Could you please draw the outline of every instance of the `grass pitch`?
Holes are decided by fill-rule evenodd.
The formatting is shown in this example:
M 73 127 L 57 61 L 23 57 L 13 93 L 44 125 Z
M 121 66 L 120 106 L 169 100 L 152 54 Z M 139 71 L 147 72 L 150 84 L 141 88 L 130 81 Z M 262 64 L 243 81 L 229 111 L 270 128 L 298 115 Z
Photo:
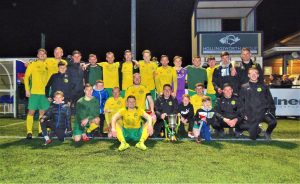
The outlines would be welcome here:
M 278 125 L 272 136 L 274 140 L 269 142 L 263 141 L 213 141 L 209 143 L 197 144 L 193 141 L 181 141 L 172 143 L 156 140 L 147 140 L 148 151 L 142 151 L 135 148 L 133 142 L 129 149 L 123 152 L 116 151 L 119 144 L 116 140 L 102 140 L 96 139 L 89 142 L 76 144 L 70 140 L 60 143 L 56 140 L 48 146 L 43 146 L 43 139 L 26 140 L 18 137 L 26 135 L 24 120 L 16 119 L 0 119 L 0 183 L 254 183 L 300 183 L 300 122 L 296 120 L 279 120 Z

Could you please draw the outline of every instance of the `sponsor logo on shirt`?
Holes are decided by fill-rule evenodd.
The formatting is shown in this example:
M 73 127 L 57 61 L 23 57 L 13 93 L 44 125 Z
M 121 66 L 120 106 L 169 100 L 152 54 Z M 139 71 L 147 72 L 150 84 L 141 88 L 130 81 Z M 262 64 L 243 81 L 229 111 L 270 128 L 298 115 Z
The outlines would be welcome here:
M 184 115 L 188 114 L 189 113 L 189 109 L 184 110 L 186 111 L 181 111 L 181 114 Z

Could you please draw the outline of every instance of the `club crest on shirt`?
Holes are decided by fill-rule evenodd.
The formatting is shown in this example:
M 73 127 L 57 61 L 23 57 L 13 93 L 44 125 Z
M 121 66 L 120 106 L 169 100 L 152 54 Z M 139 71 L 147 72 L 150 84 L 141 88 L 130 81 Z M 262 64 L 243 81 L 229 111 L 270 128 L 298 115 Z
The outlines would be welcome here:
M 260 88 L 259 86 L 257 89 L 257 92 L 261 92 L 262 90 L 261 86 Z
M 140 89 L 139 94 L 143 94 L 144 92 L 145 91 L 141 90 Z
M 172 107 L 172 101 L 171 101 L 168 103 L 170 107 L 171 105 Z
M 68 79 L 66 77 L 64 80 L 64 83 L 68 83 Z
M 118 101 L 117 104 L 120 105 L 122 104 L 121 101 Z
M 235 99 L 234 101 L 233 99 L 231 102 L 232 105 L 235 105 L 236 103 Z

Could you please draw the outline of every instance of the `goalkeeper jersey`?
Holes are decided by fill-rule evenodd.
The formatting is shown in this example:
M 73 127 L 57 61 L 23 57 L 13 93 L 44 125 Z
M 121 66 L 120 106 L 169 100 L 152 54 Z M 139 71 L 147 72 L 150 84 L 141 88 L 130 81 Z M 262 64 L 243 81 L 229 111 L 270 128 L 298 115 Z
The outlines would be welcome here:
M 48 77 L 47 70 L 47 66 L 45 62 L 46 61 L 38 60 L 29 64 L 27 68 L 25 73 L 24 80 L 25 90 L 30 92 L 32 94 L 39 94 L 44 95 L 45 93 L 45 87 L 47 84 Z
M 154 74 L 158 66 L 157 65 L 155 62 L 151 62 L 147 63 L 144 61 L 139 61 L 139 66 L 141 78 L 141 84 L 145 86 L 150 90 L 154 90 L 155 89 Z
M 106 88 L 110 88 L 119 87 L 119 62 L 115 62 L 111 64 L 110 64 L 107 62 L 102 62 L 97 64 L 100 66 L 102 66 L 103 70 L 103 75 L 104 87 Z

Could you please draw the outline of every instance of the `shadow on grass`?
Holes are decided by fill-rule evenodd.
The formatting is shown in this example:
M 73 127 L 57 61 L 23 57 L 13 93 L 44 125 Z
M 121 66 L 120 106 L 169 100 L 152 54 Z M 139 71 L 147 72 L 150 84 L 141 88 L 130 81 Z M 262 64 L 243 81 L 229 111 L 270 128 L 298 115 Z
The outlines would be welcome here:
M 120 144 L 120 142 L 119 141 L 115 139 L 116 140 L 111 140 L 110 142 L 112 143 L 109 147 L 110 150 L 117 150 Z
M 45 149 L 62 145 L 63 144 L 64 144 L 63 142 L 56 140 L 55 140 L 50 144 L 46 146 L 42 144 L 44 144 L 44 139 L 35 139 L 29 140 L 25 139 L 21 139 L 19 140 L 18 140 L 6 143 L 0 145 L 0 149 L 3 149 L 11 147 L 22 147 L 20 146 L 31 147 L 33 149 Z
M 149 149 L 153 149 L 158 142 L 158 140 L 147 140 L 145 143 L 146 145 Z
M 221 150 L 223 148 L 223 144 L 221 142 L 217 141 L 205 141 L 200 144 L 211 147 L 215 149 Z
M 67 144 L 76 148 L 81 148 L 83 145 L 88 144 L 95 144 L 101 142 L 105 142 L 110 144 L 109 149 L 112 150 L 117 150 L 120 144 L 118 140 L 114 139 L 106 140 L 98 140 L 100 139 L 92 140 L 87 143 L 81 142 L 83 141 L 77 142 L 75 143 L 74 141 L 70 140 L 66 140 L 65 142 L 61 142 L 55 139 L 54 139 L 52 143 L 46 146 L 43 145 L 44 141 L 44 139 L 33 139 L 31 140 L 23 139 L 13 141 L 9 142 L 0 144 L 0 149 L 4 149 L 12 147 L 29 147 L 32 149 L 46 149 L 51 148 L 65 144 Z M 294 142 L 284 141 L 241 141 L 226 141 L 222 140 L 224 141 L 217 141 L 203 142 L 198 146 L 202 146 L 200 145 L 211 147 L 218 150 L 222 149 L 224 146 L 222 142 L 226 142 L 230 144 L 237 144 L 247 146 L 265 146 L 278 147 L 278 148 L 290 150 L 298 148 L 298 144 Z M 170 142 L 166 141 L 158 140 L 150 140 L 152 139 L 145 141 L 145 145 L 150 149 L 155 149 L 155 145 L 160 142 L 163 142 L 163 144 L 172 144 L 179 145 L 185 142 L 185 141 Z M 136 142 L 129 142 L 131 146 L 135 146 Z
M 299 145 L 293 142 L 283 141 L 256 141 L 252 140 L 254 141 L 228 141 L 229 143 L 234 144 L 238 144 L 248 146 L 267 146 L 278 147 L 284 149 L 289 149 L 287 150 L 296 149 L 298 146 Z
M 82 140 L 78 142 L 72 141 L 71 141 L 70 145 L 76 148 L 79 148 L 85 145 L 90 145 L 97 144 L 103 142 L 112 143 L 117 144 L 118 141 L 115 139 L 91 139 L 91 140 L 87 142 L 83 142 Z

